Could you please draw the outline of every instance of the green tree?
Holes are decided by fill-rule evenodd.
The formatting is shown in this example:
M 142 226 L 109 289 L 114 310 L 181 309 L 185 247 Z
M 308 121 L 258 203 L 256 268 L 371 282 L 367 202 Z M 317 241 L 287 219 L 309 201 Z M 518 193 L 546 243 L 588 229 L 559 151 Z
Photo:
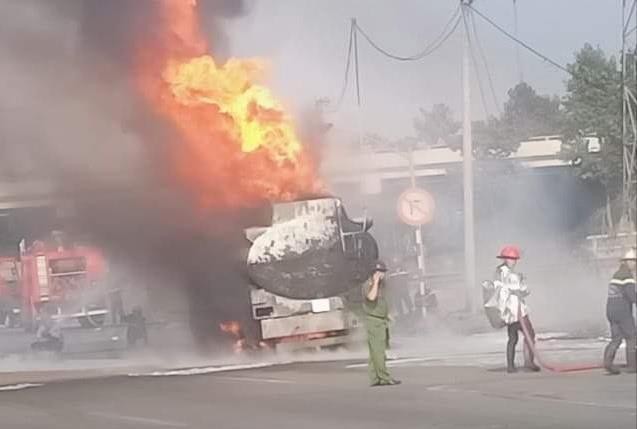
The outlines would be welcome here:
M 515 140 L 523 141 L 535 136 L 556 134 L 561 130 L 563 118 L 560 100 L 557 96 L 550 97 L 538 95 L 534 89 L 528 83 L 522 82 L 508 91 L 508 99 L 505 104 L 501 120 L 506 134 Z
M 539 95 L 529 84 L 522 82 L 509 90 L 502 114 L 498 117 L 491 117 L 481 121 L 473 121 L 472 126 L 472 135 L 474 143 L 474 154 L 478 159 L 493 158 L 505 158 L 518 149 L 520 142 L 534 136 L 557 134 L 561 133 L 564 113 L 559 98 Z M 420 115 L 413 121 L 417 137 L 427 145 L 432 146 L 443 142 L 453 150 L 462 150 L 462 139 L 458 132 L 461 128 L 460 123 L 453 118 L 453 114 L 450 108 L 444 104 L 435 104 L 430 111 L 420 109 Z
M 420 108 L 420 115 L 414 119 L 414 126 L 416 133 L 416 137 L 426 146 L 430 147 L 443 143 L 455 150 L 461 149 L 461 145 L 457 144 L 461 140 L 457 138 L 457 134 L 460 129 L 460 123 L 454 119 L 452 110 L 445 104 L 435 104 L 430 111 Z
M 535 136 L 559 134 L 561 132 L 564 114 L 558 97 L 553 97 L 538 95 L 534 88 L 527 83 L 521 82 L 507 92 L 508 98 L 504 105 L 503 111 L 499 118 L 491 118 L 473 124 L 475 145 L 475 155 L 479 158 L 504 158 L 517 150 L 521 142 Z
M 606 219 L 608 226 L 612 228 L 621 214 L 621 208 L 610 204 L 617 199 L 621 193 L 622 175 L 622 140 L 621 136 L 622 122 L 621 74 L 618 70 L 615 58 L 606 56 L 602 50 L 587 44 L 575 54 L 575 62 L 567 66 L 571 76 L 566 85 L 566 93 L 563 102 L 566 113 L 566 120 L 564 126 L 564 143 L 562 149 L 563 159 L 576 160 L 577 174 L 584 180 L 600 182 L 604 187 L 607 195 L 607 214 Z M 601 151 L 591 153 L 586 143 L 586 136 L 596 136 L 601 141 Z
M 482 121 L 474 121 L 472 124 L 472 134 L 474 150 L 474 156 L 478 159 L 506 158 L 512 153 L 516 151 L 519 146 L 518 142 L 510 136 L 506 134 L 506 128 L 501 119 L 492 117 Z

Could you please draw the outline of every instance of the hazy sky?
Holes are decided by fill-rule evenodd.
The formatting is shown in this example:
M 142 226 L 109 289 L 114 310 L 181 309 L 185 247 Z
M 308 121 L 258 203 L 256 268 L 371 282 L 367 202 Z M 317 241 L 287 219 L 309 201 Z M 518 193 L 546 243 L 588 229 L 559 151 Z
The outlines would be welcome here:
M 337 98 L 343 79 L 350 17 L 356 17 L 360 25 L 383 47 L 400 55 L 412 55 L 438 34 L 459 3 L 451 0 L 257 0 L 251 5 L 249 14 L 226 24 L 233 55 L 239 56 L 259 56 L 269 59 L 271 84 L 287 104 L 298 107 L 318 97 Z M 378 132 L 392 138 L 412 133 L 412 121 L 419 108 L 442 102 L 450 104 L 459 119 L 461 112 L 461 74 L 462 26 L 436 53 L 419 62 L 402 63 L 387 59 L 376 52 L 363 39 L 359 38 L 361 79 L 363 102 L 361 117 L 363 130 Z M 621 0 L 518 0 L 519 38 L 561 64 L 572 62 L 574 52 L 588 42 L 616 55 L 620 48 Z M 495 91 L 502 104 L 506 98 L 506 91 L 518 81 L 514 44 L 476 16 L 478 31 L 494 81 Z M 562 93 L 566 75 L 523 49 L 521 55 L 524 78 L 541 93 Z M 505 28 L 513 30 L 513 0 L 475 0 L 474 6 Z M 339 129 L 357 129 L 353 85 L 340 112 L 329 117 Z M 474 77 L 472 108 L 475 117 L 484 117 L 484 110 Z M 489 97 L 489 112 L 495 112 L 495 106 Z M 485 73 L 481 72 L 485 88 L 488 88 Z

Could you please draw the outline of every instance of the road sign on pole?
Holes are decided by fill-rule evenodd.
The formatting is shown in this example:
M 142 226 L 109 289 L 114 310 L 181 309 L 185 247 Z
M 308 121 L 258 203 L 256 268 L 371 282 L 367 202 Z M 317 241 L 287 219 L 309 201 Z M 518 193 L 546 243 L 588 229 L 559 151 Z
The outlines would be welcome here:
M 419 226 L 424 225 L 432 221 L 435 209 L 435 203 L 433 197 L 426 191 L 422 189 L 413 187 L 408 189 L 401 194 L 398 200 L 397 208 L 400 219 L 405 223 L 412 226 Z
M 435 203 L 433 197 L 425 190 L 413 186 L 414 179 L 412 182 L 412 187 L 403 192 L 398 199 L 397 209 L 400 219 L 405 223 L 415 227 L 415 232 L 416 244 L 418 248 L 418 256 L 417 261 L 420 274 L 419 285 L 419 293 L 421 301 L 421 309 L 423 320 L 426 315 L 425 297 L 426 295 L 425 274 L 426 274 L 425 264 L 424 245 L 422 235 L 422 226 L 432 221 L 435 209 Z

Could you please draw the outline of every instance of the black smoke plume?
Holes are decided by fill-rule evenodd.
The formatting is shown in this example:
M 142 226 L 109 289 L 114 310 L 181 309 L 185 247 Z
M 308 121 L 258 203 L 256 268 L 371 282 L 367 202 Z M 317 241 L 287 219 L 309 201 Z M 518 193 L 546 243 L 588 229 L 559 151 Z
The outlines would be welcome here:
M 159 0 L 21 0 L 0 2 L 0 80 L 6 85 L 0 104 L 0 175 L 13 180 L 43 180 L 52 182 L 58 194 L 70 201 L 74 213 L 62 226 L 77 233 L 87 234 L 132 276 L 126 280 L 147 289 L 152 313 L 158 318 L 186 319 L 200 343 L 205 345 L 216 332 L 219 321 L 230 319 L 249 319 L 248 292 L 243 271 L 242 249 L 245 245 L 242 228 L 267 220 L 260 210 L 201 212 L 166 172 L 170 170 L 164 149 L 176 141 L 172 130 L 147 110 L 131 82 L 135 41 L 159 32 L 156 9 Z M 199 0 L 199 7 L 202 26 L 215 56 L 222 59 L 228 55 L 227 39 L 223 31 L 223 21 L 247 13 L 245 3 L 235 0 Z

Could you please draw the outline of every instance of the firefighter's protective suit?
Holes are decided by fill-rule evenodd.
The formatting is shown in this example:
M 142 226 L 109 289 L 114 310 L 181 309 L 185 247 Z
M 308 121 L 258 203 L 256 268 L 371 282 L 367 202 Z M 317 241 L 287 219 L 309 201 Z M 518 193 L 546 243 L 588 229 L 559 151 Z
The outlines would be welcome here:
M 508 334 L 507 353 L 507 371 L 515 372 L 515 352 L 519 337 L 519 331 L 522 331 L 522 323 L 524 323 L 529 335 L 524 344 L 525 367 L 534 370 L 539 370 L 534 361 L 534 356 L 531 345 L 535 343 L 535 333 L 528 315 L 529 309 L 525 299 L 530 293 L 524 280 L 523 275 L 514 271 L 505 262 L 497 267 L 493 283 L 494 293 L 490 305 L 498 310 L 502 324 L 506 326 Z
M 637 334 L 633 314 L 633 307 L 636 301 L 636 293 L 635 289 L 636 285 L 634 274 L 624 260 L 609 283 L 606 314 L 610 325 L 611 336 L 611 340 L 604 350 L 604 366 L 607 371 L 612 374 L 616 374 L 620 372 L 614 367 L 614 361 L 617 351 L 623 340 L 626 340 L 626 352 L 628 368 L 629 372 L 633 372 L 637 369 L 636 342 L 636 338 Z

